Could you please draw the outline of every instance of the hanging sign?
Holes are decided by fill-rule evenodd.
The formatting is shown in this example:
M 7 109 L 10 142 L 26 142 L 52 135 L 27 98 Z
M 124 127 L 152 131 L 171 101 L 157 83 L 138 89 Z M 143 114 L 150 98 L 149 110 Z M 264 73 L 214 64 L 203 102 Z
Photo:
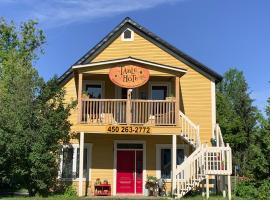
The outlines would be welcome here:
M 110 69 L 109 76 L 110 80 L 115 84 L 121 87 L 126 88 L 135 88 L 144 85 L 149 79 L 149 70 L 135 65 L 129 64 L 125 65 L 123 65 L 114 67 Z

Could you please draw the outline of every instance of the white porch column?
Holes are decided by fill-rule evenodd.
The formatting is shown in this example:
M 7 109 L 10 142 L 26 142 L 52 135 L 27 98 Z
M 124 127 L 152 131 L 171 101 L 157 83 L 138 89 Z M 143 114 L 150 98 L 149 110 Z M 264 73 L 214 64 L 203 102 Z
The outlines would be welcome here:
M 84 132 L 80 132 L 80 151 L 79 166 L 79 196 L 83 196 L 83 162 L 84 154 L 83 156 L 84 150 Z
M 171 176 L 172 182 L 172 196 L 175 193 L 176 189 L 176 164 L 177 148 L 177 140 L 176 135 L 172 135 L 172 147 L 171 151 L 172 155 L 171 154 L 172 160 L 171 158 L 172 162 L 171 167 L 172 167 L 171 172 L 172 170 L 172 178 Z
M 229 174 L 227 179 L 228 183 L 228 199 L 231 200 L 231 177 Z
M 209 199 L 209 175 L 206 175 L 206 198 Z

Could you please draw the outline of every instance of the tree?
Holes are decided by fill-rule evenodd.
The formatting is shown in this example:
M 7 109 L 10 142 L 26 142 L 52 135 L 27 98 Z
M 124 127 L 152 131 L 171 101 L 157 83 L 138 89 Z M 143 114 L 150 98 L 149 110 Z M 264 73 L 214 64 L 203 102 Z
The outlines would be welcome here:
M 55 77 L 41 87 L 40 95 L 33 101 L 34 113 L 31 126 L 34 133 L 31 138 L 32 142 L 29 155 L 27 162 L 29 169 L 24 177 L 24 185 L 28 186 L 28 191 L 34 195 L 38 191 L 41 195 L 46 195 L 56 182 L 56 179 L 58 175 L 58 169 L 59 163 L 58 163 L 60 144 L 63 143 L 68 143 L 69 139 L 69 134 L 71 125 L 68 120 L 69 112 L 73 106 L 72 104 L 66 105 L 64 102 L 64 92 L 58 85 L 57 78 Z
M 37 23 L 33 21 L 29 21 L 21 25 L 18 30 L 13 22 L 9 24 L 1 18 L 0 23 L 0 125 L 0 186 L 17 187 L 26 187 L 32 197 L 38 192 L 42 195 L 47 195 L 54 182 L 57 175 L 58 158 L 58 152 L 60 143 L 67 142 L 69 138 L 70 124 L 68 121 L 69 112 L 72 106 L 64 103 L 64 91 L 57 85 L 57 77 L 46 83 L 39 75 L 33 65 L 43 51 L 42 46 L 45 42 L 45 38 L 43 32 L 37 28 Z
M 258 129 L 254 139 L 254 144 L 252 145 L 255 149 L 255 151 L 250 151 L 251 155 L 256 154 L 253 156 L 249 156 L 252 160 L 251 166 L 250 167 L 250 171 L 252 171 L 256 179 L 261 179 L 259 180 L 270 178 L 270 161 L 269 157 L 270 153 L 270 97 L 267 102 L 268 103 L 265 110 L 266 112 L 266 118 L 260 115 L 259 117 L 260 125 L 259 129 Z
M 240 165 L 244 174 L 248 173 L 247 169 L 249 165 L 248 155 L 251 150 L 255 146 L 251 146 L 254 142 L 254 135 L 256 134 L 257 126 L 257 115 L 258 113 L 257 108 L 252 105 L 253 101 L 250 96 L 250 92 L 248 90 L 248 85 L 242 72 L 234 68 L 227 71 L 224 75 L 224 79 L 218 84 L 217 89 L 217 120 L 221 127 L 224 137 L 225 142 L 230 143 L 233 151 L 234 159 L 234 163 Z

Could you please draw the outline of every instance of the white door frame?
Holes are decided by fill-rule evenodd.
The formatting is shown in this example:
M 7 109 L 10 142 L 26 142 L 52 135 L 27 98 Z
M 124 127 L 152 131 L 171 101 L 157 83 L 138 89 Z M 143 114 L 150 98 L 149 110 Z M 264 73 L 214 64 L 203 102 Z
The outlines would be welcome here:
M 142 184 L 143 184 L 142 188 L 144 189 L 144 183 L 145 185 L 146 179 L 146 142 L 142 140 L 114 140 L 114 158 L 113 175 L 113 188 L 112 194 L 115 195 L 116 195 L 116 186 L 117 182 L 116 178 L 117 174 L 117 144 L 121 143 L 132 144 L 143 144 L 143 179 Z M 145 193 L 143 192 L 145 191 L 143 189 L 142 194 Z M 133 150 L 135 149 L 131 149 L 129 150 Z M 136 150 L 138 150 L 137 148 Z

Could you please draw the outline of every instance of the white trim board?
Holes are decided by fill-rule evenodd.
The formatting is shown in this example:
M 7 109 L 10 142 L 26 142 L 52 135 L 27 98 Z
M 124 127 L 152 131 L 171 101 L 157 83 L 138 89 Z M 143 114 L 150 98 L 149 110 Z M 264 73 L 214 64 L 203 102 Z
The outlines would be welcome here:
M 157 178 L 161 178 L 161 168 L 160 170 L 161 162 L 161 149 L 170 149 L 172 148 L 172 144 L 156 144 L 156 176 Z M 184 150 L 185 160 L 188 156 L 189 158 L 189 145 L 185 144 L 177 144 L 177 149 L 182 149 Z M 171 179 L 165 179 L 166 182 L 171 182 Z
M 143 140 L 114 140 L 114 153 L 113 170 L 113 182 L 112 195 L 116 195 L 116 186 L 117 182 L 116 178 L 117 170 L 117 145 L 118 143 L 135 144 L 143 144 L 143 183 L 143 187 L 142 195 L 144 192 L 144 185 L 146 181 L 146 142 Z M 134 195 L 136 195 L 135 193 Z
M 170 70 L 177 72 L 186 73 L 187 71 L 187 70 L 171 66 L 164 65 L 147 61 L 136 59 L 137 58 L 127 57 L 129 58 L 115 59 L 117 60 L 104 61 L 87 64 L 81 65 L 75 65 L 71 68 L 74 69 L 80 69 L 93 66 L 97 66 L 101 65 L 112 64 L 124 62 L 129 62 L 131 61 L 152 66 Z
M 58 172 L 58 179 L 65 181 L 79 181 L 79 178 L 61 178 L 63 162 L 63 148 L 67 148 L 71 147 L 74 149 L 73 154 L 73 165 L 72 172 L 75 173 L 76 173 L 77 157 L 77 151 L 79 147 L 79 144 L 72 144 L 68 145 L 63 145 L 60 152 L 60 164 Z M 84 143 L 84 148 L 87 148 L 88 152 L 88 161 L 87 166 L 88 172 L 86 178 L 83 178 L 83 181 L 89 181 L 91 180 L 92 172 L 92 145 L 93 147 L 92 143 Z
M 216 118 L 216 89 L 215 85 L 216 86 L 214 81 L 211 81 L 211 102 L 212 118 L 212 138 L 216 137 L 215 136 L 215 132 Z

